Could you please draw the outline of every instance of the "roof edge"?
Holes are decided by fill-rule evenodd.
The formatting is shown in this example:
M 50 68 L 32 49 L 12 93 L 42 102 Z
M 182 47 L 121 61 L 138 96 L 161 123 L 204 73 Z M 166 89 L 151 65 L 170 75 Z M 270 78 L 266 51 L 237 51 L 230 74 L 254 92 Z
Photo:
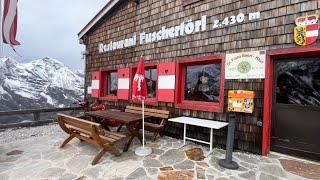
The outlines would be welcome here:
M 83 29 L 78 33 L 78 39 L 81 39 L 95 24 L 105 15 L 120 1 L 122 0 L 111 0 L 94 16 L 89 22 L 89 23 L 85 25 Z

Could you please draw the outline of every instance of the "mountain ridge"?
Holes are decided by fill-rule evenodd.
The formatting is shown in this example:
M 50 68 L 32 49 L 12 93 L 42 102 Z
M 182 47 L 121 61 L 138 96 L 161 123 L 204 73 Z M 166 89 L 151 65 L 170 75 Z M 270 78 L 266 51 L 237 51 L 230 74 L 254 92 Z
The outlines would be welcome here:
M 84 89 L 83 90 L 84 76 L 81 72 L 73 70 L 57 60 L 49 57 L 34 60 L 27 63 L 22 63 L 10 58 L 0 58 L 0 111 L 28 109 L 49 108 L 69 107 L 73 105 L 73 103 L 80 99 L 83 99 Z

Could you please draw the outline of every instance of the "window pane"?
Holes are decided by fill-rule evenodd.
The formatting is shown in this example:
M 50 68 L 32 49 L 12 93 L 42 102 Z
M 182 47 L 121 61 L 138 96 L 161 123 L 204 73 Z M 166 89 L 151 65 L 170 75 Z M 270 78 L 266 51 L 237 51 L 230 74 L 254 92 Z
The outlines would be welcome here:
M 111 72 L 110 74 L 109 72 L 107 83 L 108 81 L 108 86 L 107 86 L 108 88 L 107 93 L 108 95 L 112 95 L 116 96 L 117 94 L 118 80 L 117 76 L 117 72 Z
M 148 98 L 155 98 L 156 96 L 156 81 L 157 73 L 157 69 L 148 69 L 146 70 L 145 70 L 147 86 Z
M 276 66 L 277 70 L 277 76 L 276 99 L 276 103 L 292 104 L 303 105 L 320 106 L 320 58 L 312 58 L 308 59 L 302 59 L 298 60 L 282 61 L 278 62 Z
M 221 67 L 220 64 L 208 64 L 206 65 L 198 65 L 188 66 L 186 67 L 185 86 L 185 100 L 200 101 L 215 102 L 219 102 L 220 82 L 220 71 Z

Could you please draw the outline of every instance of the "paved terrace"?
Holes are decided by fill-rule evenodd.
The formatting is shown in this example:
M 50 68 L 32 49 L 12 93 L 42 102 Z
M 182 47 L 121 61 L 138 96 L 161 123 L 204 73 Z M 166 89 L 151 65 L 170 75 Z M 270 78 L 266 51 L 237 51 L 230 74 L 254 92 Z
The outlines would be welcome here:
M 277 155 L 270 155 L 270 157 L 262 157 L 257 155 L 240 152 L 234 152 L 234 160 L 239 163 L 240 167 L 238 170 L 230 170 L 222 168 L 217 164 L 217 160 L 224 157 L 225 151 L 220 149 L 214 149 L 213 154 L 208 157 L 204 158 L 202 154 L 208 152 L 208 147 L 192 144 L 180 149 L 176 149 L 182 144 L 181 140 L 166 137 L 158 139 L 156 143 L 148 143 L 153 149 L 153 154 L 143 158 L 135 155 L 133 150 L 140 144 L 136 140 L 128 152 L 124 153 L 119 157 L 115 157 L 107 153 L 95 167 L 90 164 L 94 156 L 99 151 L 96 147 L 75 139 L 64 148 L 59 150 L 59 146 L 66 136 L 55 123 L 51 125 L 29 128 L 25 128 L 0 132 L 0 180 L 13 179 L 13 180 L 20 179 L 86 179 L 159 179 L 161 180 L 166 179 L 172 180 L 179 179 L 216 179 L 218 180 L 229 179 L 305 179 L 309 178 L 316 179 L 320 179 L 320 165 L 304 161 L 304 162 Z M 122 150 L 124 143 L 120 143 L 117 147 Z

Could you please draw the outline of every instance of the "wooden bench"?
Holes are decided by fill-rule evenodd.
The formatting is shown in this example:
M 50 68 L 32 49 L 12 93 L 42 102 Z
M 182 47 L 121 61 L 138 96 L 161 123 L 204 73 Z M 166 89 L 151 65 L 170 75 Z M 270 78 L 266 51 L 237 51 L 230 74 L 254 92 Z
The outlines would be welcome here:
M 92 165 L 96 165 L 103 155 L 108 151 L 118 157 L 120 154 L 119 150 L 114 147 L 114 144 L 127 136 L 118 133 L 106 131 L 103 130 L 100 124 L 77 118 L 63 114 L 58 114 L 57 116 L 59 125 L 69 136 L 62 144 L 59 148 L 62 148 L 71 140 L 76 137 L 81 141 L 85 141 L 94 145 L 98 146 L 100 149 L 99 153 L 95 157 L 92 162 Z
M 153 117 L 161 118 L 161 122 L 162 123 L 158 124 L 147 122 L 145 122 L 145 130 L 146 130 L 153 133 L 152 141 L 154 142 L 159 134 L 161 137 L 163 132 L 164 126 L 169 116 L 169 114 L 170 112 L 166 110 L 162 110 L 149 108 L 144 108 L 144 114 L 148 116 Z M 142 114 L 142 108 L 140 107 L 130 106 L 126 106 L 125 112 L 127 112 L 137 114 Z

